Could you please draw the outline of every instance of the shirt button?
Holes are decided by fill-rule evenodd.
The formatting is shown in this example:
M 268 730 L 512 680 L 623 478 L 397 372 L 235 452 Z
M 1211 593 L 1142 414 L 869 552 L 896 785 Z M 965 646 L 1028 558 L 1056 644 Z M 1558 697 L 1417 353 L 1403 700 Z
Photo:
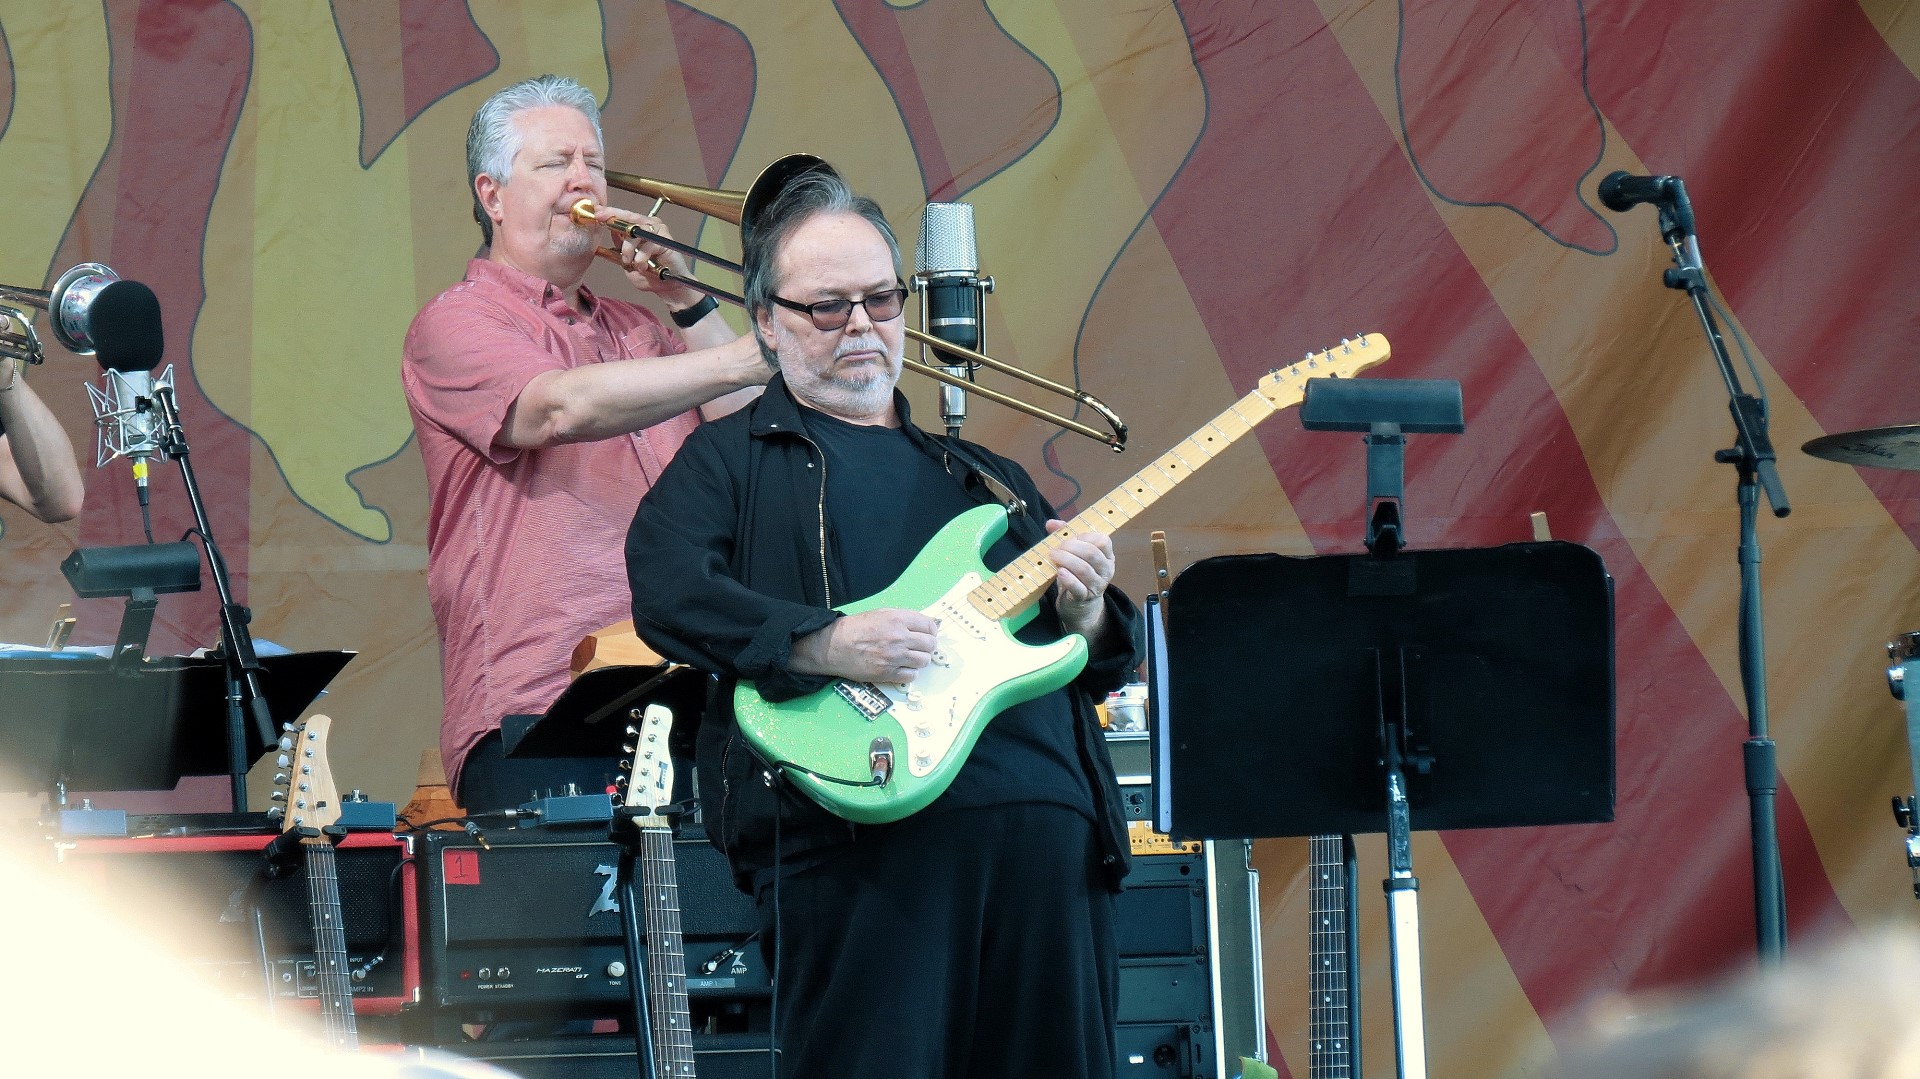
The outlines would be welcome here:
M 574 325 L 576 320 L 572 317 L 567 317 L 565 320 L 568 325 Z

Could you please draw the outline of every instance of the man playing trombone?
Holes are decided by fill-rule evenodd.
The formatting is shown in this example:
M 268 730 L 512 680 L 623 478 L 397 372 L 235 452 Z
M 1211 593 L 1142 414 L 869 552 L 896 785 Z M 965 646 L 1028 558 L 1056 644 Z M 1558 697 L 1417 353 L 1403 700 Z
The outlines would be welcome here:
M 450 783 L 468 809 L 512 804 L 551 780 L 521 772 L 501 755 L 499 728 L 503 714 L 542 713 L 566 685 L 570 650 L 584 636 L 626 617 L 621 532 L 635 505 L 702 418 L 725 414 L 757 391 L 770 375 L 751 339 L 736 337 L 704 294 L 648 272 L 656 262 L 687 275 L 686 259 L 651 242 L 622 241 L 620 256 L 630 282 L 666 302 L 679 336 L 639 305 L 596 295 L 582 283 L 595 255 L 597 230 L 573 222 L 568 211 L 580 198 L 594 199 L 600 221 L 623 220 L 666 234 L 654 219 L 605 208 L 606 186 L 598 101 L 575 80 L 548 75 L 504 88 L 478 108 L 468 134 L 468 165 L 474 213 L 489 246 L 468 265 L 465 278 L 432 300 L 414 320 L 405 340 L 402 375 L 430 486 L 428 584 L 441 639 L 445 704 L 441 743 Z
M 745 742 L 731 703 L 734 682 L 750 680 L 767 700 L 790 699 L 846 682 L 903 685 L 937 662 L 938 623 L 919 609 L 835 610 L 885 589 L 940 527 L 985 502 L 1018 496 L 1010 533 L 986 555 L 994 569 L 1059 526 L 1025 469 L 977 446 L 920 431 L 897 390 L 905 339 L 898 247 L 880 210 L 825 168 L 800 172 L 745 221 L 745 300 L 761 345 L 781 373 L 749 408 L 697 431 L 640 505 L 626 544 L 636 630 L 664 655 L 722 675 L 697 735 L 703 823 L 758 906 L 771 963 L 781 1077 L 1112 1076 L 1117 973 L 1112 893 L 1129 862 L 1117 787 L 1092 700 L 1122 683 L 1139 659 L 1136 609 L 1112 587 L 1113 547 L 1094 532 L 1062 540 L 1053 555 L 1053 590 L 1018 637 L 1032 645 L 1080 632 L 1089 645 L 1089 664 L 1070 685 L 1004 710 L 987 725 L 949 787 L 922 810 L 889 823 L 851 825 L 794 790 Z

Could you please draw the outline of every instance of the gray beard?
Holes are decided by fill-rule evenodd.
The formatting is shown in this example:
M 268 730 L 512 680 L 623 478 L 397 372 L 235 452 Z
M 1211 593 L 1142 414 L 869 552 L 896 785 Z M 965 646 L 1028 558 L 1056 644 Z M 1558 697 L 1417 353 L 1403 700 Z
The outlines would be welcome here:
M 902 371 L 901 355 L 890 355 L 887 371 L 871 371 L 857 377 L 822 377 L 802 368 L 799 363 L 779 364 L 788 385 L 803 402 L 840 418 L 865 417 L 880 413 L 891 403 L 893 391 Z M 776 331 L 776 339 L 786 336 L 783 331 Z M 853 350 L 843 346 L 841 353 Z

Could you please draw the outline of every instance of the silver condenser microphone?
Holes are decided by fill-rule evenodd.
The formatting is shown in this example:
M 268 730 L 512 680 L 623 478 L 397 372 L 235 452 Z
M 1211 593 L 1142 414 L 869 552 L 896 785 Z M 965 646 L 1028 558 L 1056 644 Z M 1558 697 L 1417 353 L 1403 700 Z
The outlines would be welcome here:
M 947 343 L 977 352 L 982 350 L 984 294 L 993 290 L 993 279 L 980 277 L 972 205 L 965 203 L 928 203 L 923 213 L 912 288 L 922 295 L 922 331 Z M 950 435 L 957 436 L 967 413 L 966 391 L 960 387 L 943 383 L 940 392 L 942 419 Z M 927 361 L 958 377 L 972 380 L 973 363 L 935 347 L 936 357 Z

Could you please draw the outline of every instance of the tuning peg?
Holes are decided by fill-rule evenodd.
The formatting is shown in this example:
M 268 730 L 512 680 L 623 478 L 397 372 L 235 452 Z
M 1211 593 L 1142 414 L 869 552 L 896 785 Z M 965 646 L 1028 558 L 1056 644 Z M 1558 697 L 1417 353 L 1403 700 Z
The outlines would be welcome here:
M 284 769 L 291 767 L 291 759 L 289 755 L 283 753 L 276 756 L 276 767 Z
M 276 772 L 273 778 L 273 784 L 277 786 L 281 786 L 286 784 L 290 778 L 288 774 L 284 772 Z
M 279 739 L 277 745 L 280 750 L 284 752 L 291 752 L 293 746 L 292 737 L 289 735 Z
M 267 809 L 265 814 L 270 821 L 280 821 L 284 816 L 284 809 L 279 806 L 272 806 Z
M 624 773 L 630 773 L 633 768 L 633 764 L 631 760 L 627 759 L 622 759 L 617 762 L 617 768 Z M 627 752 L 631 752 L 630 748 Z
M 621 746 L 622 753 L 630 755 L 636 750 L 636 743 L 623 743 Z
M 278 802 L 284 802 L 287 798 L 287 792 L 275 790 L 270 796 L 271 800 Z

